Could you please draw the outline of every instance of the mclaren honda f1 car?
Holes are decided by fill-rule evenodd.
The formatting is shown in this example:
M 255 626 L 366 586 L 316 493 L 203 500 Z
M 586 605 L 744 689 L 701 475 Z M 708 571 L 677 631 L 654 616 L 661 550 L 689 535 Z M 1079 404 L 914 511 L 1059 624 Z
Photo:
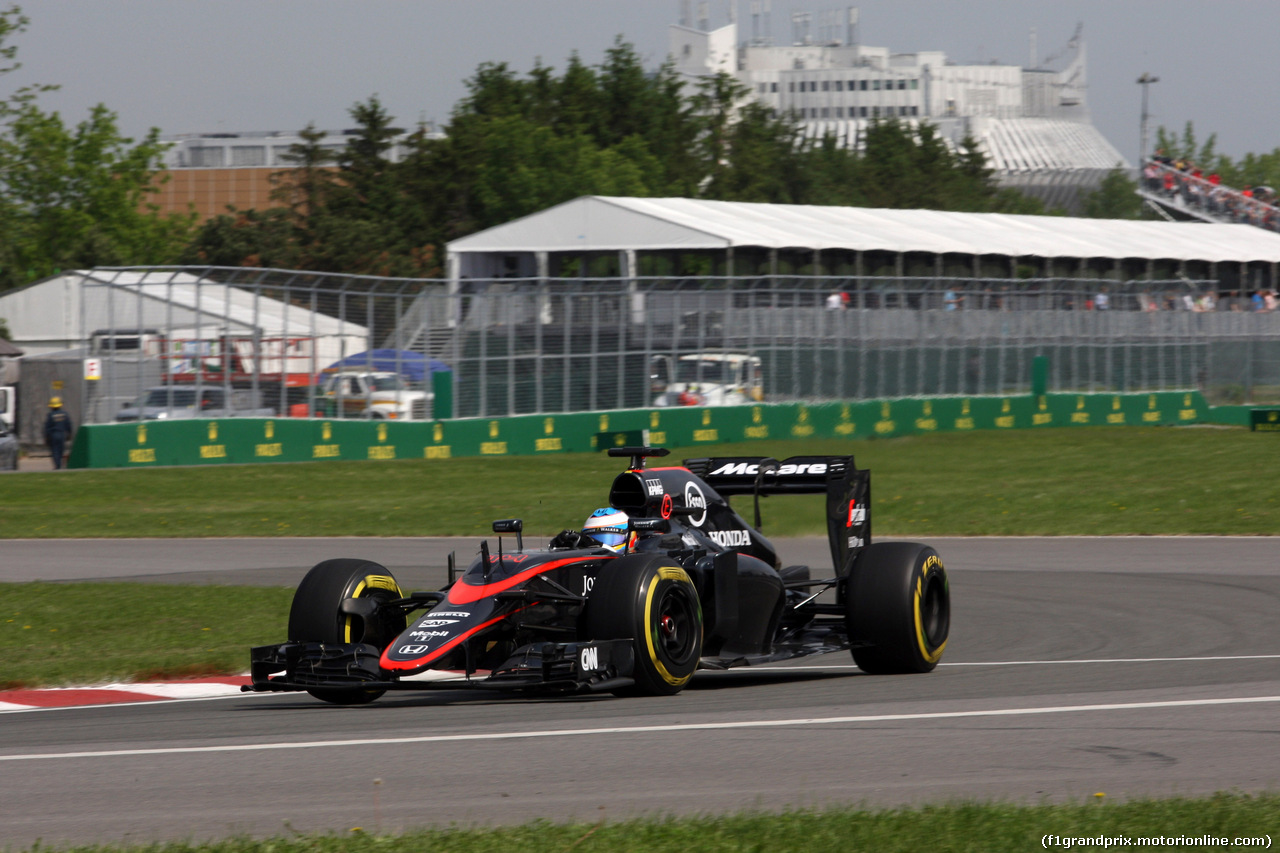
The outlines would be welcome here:
M 950 617 L 949 583 L 941 558 L 923 543 L 871 542 L 870 472 L 856 467 L 852 456 L 740 457 L 686 459 L 683 466 L 646 467 L 646 460 L 667 455 L 666 448 L 610 448 L 610 456 L 630 457 L 630 464 L 612 482 L 606 514 L 614 527 L 563 531 L 545 549 L 525 550 L 520 519 L 494 521 L 497 545 L 481 542 L 478 555 L 459 577 L 450 558 L 448 582 L 440 591 L 405 592 L 389 570 L 365 559 L 332 559 L 316 564 L 301 581 L 291 605 L 287 642 L 251 649 L 251 682 L 246 691 L 302 691 L 336 704 L 364 704 L 390 691 L 447 687 L 559 692 L 597 691 L 659 695 L 682 691 L 697 669 L 722 670 L 850 649 L 856 665 L 867 673 L 922 673 L 934 670 L 946 647 Z M 760 529 L 761 496 L 824 493 L 832 569 L 818 574 L 806 566 L 784 566 Z M 755 525 L 748 524 L 727 499 L 754 495 Z

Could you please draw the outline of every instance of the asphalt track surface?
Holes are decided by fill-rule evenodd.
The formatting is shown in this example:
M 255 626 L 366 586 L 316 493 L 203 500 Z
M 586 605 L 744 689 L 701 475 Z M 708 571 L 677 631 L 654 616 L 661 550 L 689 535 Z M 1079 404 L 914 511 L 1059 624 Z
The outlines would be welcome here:
M 880 806 L 995 799 L 1028 802 L 1207 794 L 1218 790 L 1280 791 L 1280 579 L 1276 539 L 1180 538 L 932 539 L 947 563 L 953 594 L 952 638 L 941 667 L 927 676 L 860 675 L 845 654 L 809 659 L 798 666 L 699 674 L 678 697 L 526 699 L 453 691 L 389 695 L 366 707 L 334 707 L 301 695 L 246 695 L 214 700 L 0 713 L 0 849 L 105 842 L 281 835 L 298 832 L 397 831 L 424 825 L 485 825 L 545 818 L 557 821 L 849 804 Z M 310 564 L 329 556 L 367 556 L 392 567 L 408 587 L 438 586 L 448 549 L 469 556 L 476 540 L 374 540 L 264 540 L 0 542 L 0 581 L 124 578 L 171 583 L 294 584 Z M 777 542 L 788 561 L 824 564 L 822 541 Z M 1170 833 L 1198 835 L 1207 827 L 1177 826 Z

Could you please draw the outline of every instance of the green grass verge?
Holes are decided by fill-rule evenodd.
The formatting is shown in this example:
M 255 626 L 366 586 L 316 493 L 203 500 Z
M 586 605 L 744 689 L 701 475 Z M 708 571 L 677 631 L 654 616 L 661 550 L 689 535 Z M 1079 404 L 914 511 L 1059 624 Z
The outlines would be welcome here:
M 243 673 L 248 669 L 248 647 L 284 640 L 293 589 L 219 586 L 172 586 L 130 583 L 38 583 L 0 584 L 0 658 L 5 661 L 0 677 L 0 689 Z
M 499 850 L 532 853 L 683 853 L 694 850 L 704 853 L 824 853 L 828 851 L 875 851 L 879 853 L 1004 853 L 1021 853 L 1042 848 L 1042 839 L 1049 834 L 1063 839 L 1138 838 L 1229 838 L 1227 845 L 1155 845 L 1188 851 L 1226 849 L 1234 838 L 1272 838 L 1280 825 L 1280 796 L 1221 794 L 1209 798 L 1030 806 L 999 804 L 971 804 L 877 811 L 845 809 L 656 820 L 639 820 L 591 825 L 538 822 L 510 828 L 410 832 L 400 835 L 381 835 L 371 826 L 339 835 L 283 837 L 263 840 L 234 839 L 203 845 L 183 843 L 133 847 L 99 846 L 73 848 L 80 853 L 107 853 L 127 850 L 154 853 L 345 853 L 373 850 L 395 853 L 446 850 L 452 853 L 492 853 Z M 1072 843 L 1047 849 L 1105 849 Z
M 873 470 L 873 513 L 877 533 L 899 535 L 1209 534 L 1267 535 L 1280 533 L 1280 446 L 1275 435 L 1235 429 L 1159 428 L 1093 428 L 1007 432 L 987 431 L 862 441 L 757 442 L 676 450 L 673 459 L 704 455 L 855 454 L 858 465 Z M 547 533 L 580 525 L 590 509 L 603 504 L 621 461 L 595 453 L 558 456 L 364 462 L 32 473 L 4 477 L 0 505 L 0 538 L 268 536 L 484 535 L 494 518 L 523 517 L 528 531 Z M 810 535 L 824 530 L 819 498 L 772 498 L 764 502 L 765 531 L 771 535 Z

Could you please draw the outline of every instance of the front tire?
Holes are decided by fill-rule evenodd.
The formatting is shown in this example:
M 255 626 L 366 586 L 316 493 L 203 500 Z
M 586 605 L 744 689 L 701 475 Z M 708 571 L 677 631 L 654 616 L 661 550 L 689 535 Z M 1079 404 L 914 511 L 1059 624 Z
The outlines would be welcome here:
M 851 570 L 846 598 L 846 623 L 850 638 L 855 644 L 851 654 L 858 667 L 870 674 L 919 673 L 933 671 L 942 656 L 949 634 L 950 610 L 949 586 L 942 560 L 933 548 L 917 543 L 889 542 L 871 544 L 860 553 Z
M 703 636 L 702 612 L 696 588 L 688 574 L 679 564 L 661 555 L 645 554 L 626 556 L 603 566 L 596 580 L 585 610 L 585 627 L 589 640 L 633 639 L 635 687 L 630 692 L 647 695 L 674 695 L 686 686 L 700 662 Z
M 334 559 L 321 562 L 312 568 L 299 585 L 292 602 L 288 626 L 289 641 L 343 644 L 368 643 L 382 650 L 405 629 L 407 624 L 403 615 L 393 617 L 379 616 L 369 620 L 340 612 L 342 602 L 350 598 L 365 598 L 384 603 L 404 596 L 392 573 L 377 563 L 360 559 Z M 380 697 L 386 691 L 357 689 L 314 689 L 308 691 L 313 697 L 336 704 L 365 704 Z

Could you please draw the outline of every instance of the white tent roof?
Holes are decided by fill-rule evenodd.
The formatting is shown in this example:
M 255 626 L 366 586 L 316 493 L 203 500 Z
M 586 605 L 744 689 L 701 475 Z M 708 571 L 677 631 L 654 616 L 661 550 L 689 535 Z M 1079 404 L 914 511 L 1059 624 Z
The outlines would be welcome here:
M 267 337 L 286 336 L 331 338 L 368 336 L 365 327 L 216 281 L 179 270 L 150 271 L 97 269 L 64 273 L 0 295 L 0 317 L 6 317 L 16 342 L 31 355 L 78 345 L 96 330 L 154 328 L 174 334 L 178 329 L 191 336 L 198 327 L 204 337 L 221 333 L 250 334 L 256 331 Z
M 680 198 L 636 198 L 585 196 L 449 243 L 449 253 L 556 252 L 633 250 L 725 249 L 740 246 L 801 249 L 975 254 L 1012 256 L 1094 258 L 1140 258 L 1219 262 L 1280 262 L 1280 235 L 1249 225 L 1089 219 L 1065 217 L 711 201 Z

